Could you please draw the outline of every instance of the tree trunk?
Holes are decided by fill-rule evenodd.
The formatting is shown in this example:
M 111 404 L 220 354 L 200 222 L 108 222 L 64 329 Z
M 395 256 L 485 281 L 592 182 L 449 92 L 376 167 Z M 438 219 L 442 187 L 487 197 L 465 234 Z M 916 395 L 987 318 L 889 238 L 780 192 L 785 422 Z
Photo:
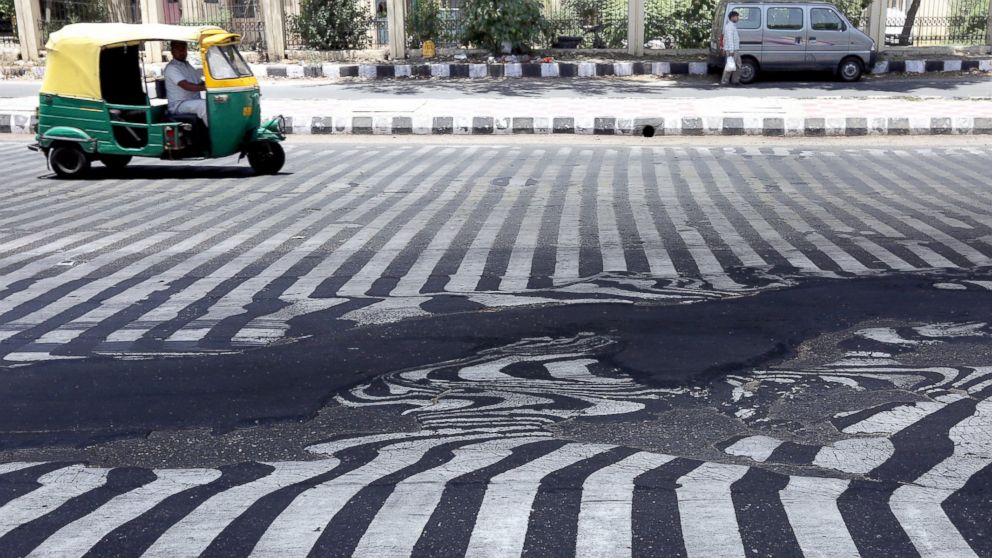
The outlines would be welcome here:
M 908 46 L 910 43 L 912 31 L 919 8 L 922 0 L 913 0 L 913 1 L 907 12 L 902 32 L 899 39 L 899 46 Z

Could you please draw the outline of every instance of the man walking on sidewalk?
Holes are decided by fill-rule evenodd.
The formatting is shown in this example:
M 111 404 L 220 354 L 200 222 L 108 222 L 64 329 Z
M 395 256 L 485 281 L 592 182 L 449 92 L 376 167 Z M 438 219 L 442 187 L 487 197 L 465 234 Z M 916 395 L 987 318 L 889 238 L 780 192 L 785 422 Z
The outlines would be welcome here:
M 723 34 L 723 48 L 725 56 L 733 58 L 736 68 L 732 71 L 724 70 L 721 81 L 721 85 L 727 85 L 728 81 L 734 85 L 739 85 L 740 81 L 740 73 L 742 62 L 740 55 L 740 36 L 736 25 L 739 19 L 739 13 L 733 10 L 729 15 L 729 20 L 724 27 Z

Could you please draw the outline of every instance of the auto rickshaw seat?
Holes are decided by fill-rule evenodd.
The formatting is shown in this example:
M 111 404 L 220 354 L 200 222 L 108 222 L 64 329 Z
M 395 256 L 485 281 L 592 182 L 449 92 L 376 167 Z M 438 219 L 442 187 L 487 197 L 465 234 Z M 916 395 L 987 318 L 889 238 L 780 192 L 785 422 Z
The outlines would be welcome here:
M 179 113 L 179 114 L 168 111 L 166 114 L 167 121 L 172 122 L 176 122 L 187 123 L 192 125 L 196 125 L 198 123 L 199 119 L 196 114 L 188 113 Z

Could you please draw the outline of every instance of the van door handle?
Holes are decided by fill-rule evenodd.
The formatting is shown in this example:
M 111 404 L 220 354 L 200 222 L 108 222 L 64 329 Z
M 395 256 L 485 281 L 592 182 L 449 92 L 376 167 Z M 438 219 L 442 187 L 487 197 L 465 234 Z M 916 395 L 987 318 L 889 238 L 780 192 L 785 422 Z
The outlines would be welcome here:
M 214 97 L 216 103 L 219 104 L 224 104 L 228 102 L 228 96 L 226 95 L 218 95 Z
M 795 43 L 798 44 L 802 44 L 802 37 L 796 37 L 795 39 Z
M 808 41 L 813 42 L 811 41 L 816 41 L 816 37 L 810 37 L 809 36 Z

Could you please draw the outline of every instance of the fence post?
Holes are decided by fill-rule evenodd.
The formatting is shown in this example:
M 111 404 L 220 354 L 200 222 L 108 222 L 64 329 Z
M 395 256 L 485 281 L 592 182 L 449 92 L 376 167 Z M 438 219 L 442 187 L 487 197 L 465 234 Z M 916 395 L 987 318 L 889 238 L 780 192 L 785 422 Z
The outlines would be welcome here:
M 21 58 L 25 61 L 40 61 L 41 40 L 40 25 L 40 0 L 15 0 L 15 11 L 18 36 Z
M 885 34 L 887 14 L 887 10 L 886 3 L 882 0 L 874 0 L 869 8 L 869 27 L 868 34 L 876 43 L 878 51 L 881 52 L 885 47 Z
M 406 15 L 406 0 L 387 0 L 387 18 L 389 49 L 390 59 L 402 59 L 407 57 L 406 46 L 407 40 L 405 27 Z
M 267 54 L 269 62 L 275 62 L 280 61 L 285 58 L 285 12 L 284 5 L 282 0 L 261 0 L 261 4 L 264 27 Z
M 628 30 L 627 34 L 628 42 L 627 48 L 628 54 L 640 56 L 644 54 L 645 24 L 645 13 L 644 0 L 627 0 L 628 12 Z
M 988 7 L 988 11 L 986 39 L 986 44 L 992 46 L 992 0 L 990 0 Z
M 159 24 L 164 20 L 162 4 L 161 0 L 140 0 L 141 23 L 146 24 Z M 145 44 L 145 51 L 148 61 L 154 63 L 158 63 L 162 61 L 162 46 L 160 42 L 156 41 L 150 41 Z

